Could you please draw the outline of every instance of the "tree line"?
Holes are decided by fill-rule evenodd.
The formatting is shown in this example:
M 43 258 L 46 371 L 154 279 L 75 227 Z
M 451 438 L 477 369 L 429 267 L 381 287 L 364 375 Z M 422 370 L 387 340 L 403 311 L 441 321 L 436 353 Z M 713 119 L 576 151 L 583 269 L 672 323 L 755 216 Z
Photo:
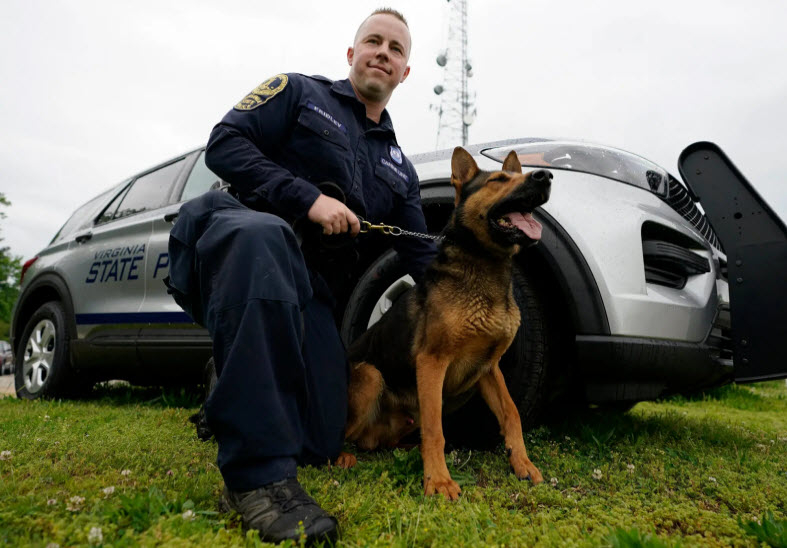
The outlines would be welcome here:
M 10 333 L 11 313 L 19 292 L 19 278 L 22 264 L 21 257 L 12 255 L 9 246 L 2 246 L 3 238 L 0 236 L 0 339 L 8 341 Z M 11 206 L 11 202 L 6 197 L 4 193 L 0 192 L 0 220 L 5 219 L 7 215 L 3 209 Z

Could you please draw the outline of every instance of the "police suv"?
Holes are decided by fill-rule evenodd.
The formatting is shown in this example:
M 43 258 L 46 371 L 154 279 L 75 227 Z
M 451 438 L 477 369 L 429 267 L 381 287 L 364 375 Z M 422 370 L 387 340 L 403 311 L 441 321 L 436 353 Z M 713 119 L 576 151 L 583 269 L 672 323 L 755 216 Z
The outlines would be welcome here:
M 555 175 L 551 200 L 534 213 L 543 225 L 542 242 L 520 253 L 514 288 L 523 319 L 520 332 L 500 365 L 525 421 L 555 397 L 586 403 L 623 405 L 736 381 L 787 377 L 787 366 L 775 354 L 775 342 L 787 334 L 781 311 L 787 309 L 787 295 L 778 273 L 787 271 L 787 229 L 719 148 L 704 142 L 687 147 L 678 164 L 684 183 L 651 161 L 618 149 L 584 143 L 538 139 L 519 139 L 466 147 L 482 169 L 497 170 L 508 152 L 515 149 L 524 168 L 548 167 Z M 168 275 L 168 236 L 182 203 L 221 183 L 204 164 L 204 149 L 197 149 L 125 180 L 78 208 L 45 249 L 24 264 L 20 296 L 13 314 L 12 341 L 16 358 L 15 385 L 19 398 L 64 397 L 104 379 L 126 379 L 135 383 L 187 382 L 198 378 L 212 351 L 207 332 L 192 322 L 167 293 L 163 279 Z M 370 326 L 411 283 L 389 250 L 370 264 L 339 312 L 342 336 L 348 344 Z M 451 150 L 411 156 L 420 178 L 423 207 L 430 233 L 440 232 L 453 208 L 454 190 L 449 184 Z

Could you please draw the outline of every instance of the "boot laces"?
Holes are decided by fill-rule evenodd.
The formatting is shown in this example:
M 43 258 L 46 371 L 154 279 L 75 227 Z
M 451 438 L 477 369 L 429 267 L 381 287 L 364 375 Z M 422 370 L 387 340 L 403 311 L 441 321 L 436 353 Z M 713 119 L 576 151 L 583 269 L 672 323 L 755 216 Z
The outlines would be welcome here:
M 307 505 L 316 505 L 313 499 L 297 484 L 293 486 L 288 485 L 280 487 L 273 492 L 273 501 L 279 505 L 283 512 L 289 512 L 299 507 Z

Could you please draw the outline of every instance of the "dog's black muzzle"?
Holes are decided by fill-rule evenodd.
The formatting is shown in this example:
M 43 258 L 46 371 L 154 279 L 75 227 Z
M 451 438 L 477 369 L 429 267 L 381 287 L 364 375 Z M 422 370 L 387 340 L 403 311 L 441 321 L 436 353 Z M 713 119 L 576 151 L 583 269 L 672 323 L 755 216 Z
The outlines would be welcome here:
M 547 201 L 551 192 L 551 182 L 553 178 L 553 174 L 547 170 L 541 169 L 533 172 L 532 171 L 529 177 L 530 184 L 534 186 L 533 190 L 541 194 L 543 198 L 541 202 L 532 207 L 535 207 L 541 205 Z

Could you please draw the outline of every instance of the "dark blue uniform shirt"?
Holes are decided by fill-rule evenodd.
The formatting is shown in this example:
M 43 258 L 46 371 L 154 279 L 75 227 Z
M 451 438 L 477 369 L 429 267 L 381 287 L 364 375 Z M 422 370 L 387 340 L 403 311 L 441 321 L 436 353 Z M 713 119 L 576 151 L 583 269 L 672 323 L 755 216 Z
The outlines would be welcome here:
M 291 222 L 304 218 L 320 192 L 315 185 L 324 182 L 336 183 L 344 193 L 349 208 L 370 222 L 391 224 L 410 231 L 427 232 L 420 201 L 419 182 L 414 168 L 399 148 L 389 114 L 383 111 L 379 124 L 367 119 L 365 105 L 358 100 L 349 80 L 333 81 L 323 77 L 297 74 L 280 74 L 262 83 L 229 112 L 213 130 L 207 146 L 206 163 L 210 169 L 230 184 L 245 205 L 253 209 L 274 213 Z M 437 250 L 432 242 L 419 238 L 397 237 L 391 242 L 405 261 L 409 273 L 418 281 Z M 360 234 L 357 241 L 369 237 Z

